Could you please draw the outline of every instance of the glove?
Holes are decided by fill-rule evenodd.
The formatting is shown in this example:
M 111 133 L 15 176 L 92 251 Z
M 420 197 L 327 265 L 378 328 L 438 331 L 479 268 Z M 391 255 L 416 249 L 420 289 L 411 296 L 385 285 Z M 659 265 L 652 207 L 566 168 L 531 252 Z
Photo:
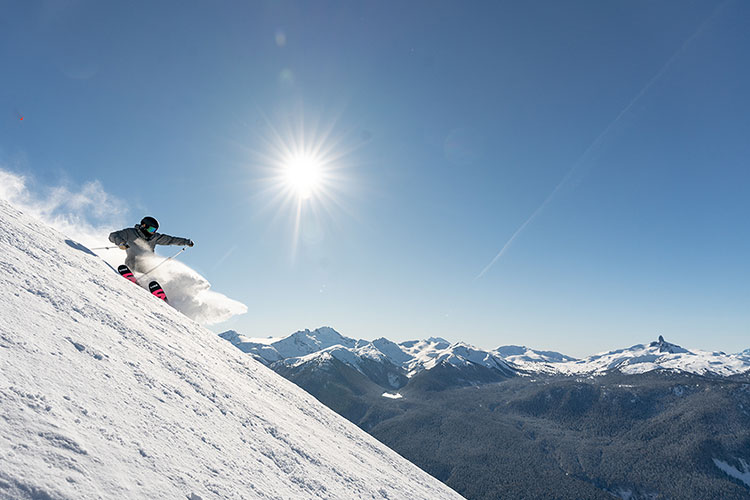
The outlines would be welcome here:
M 194 246 L 194 242 L 192 240 L 188 240 L 187 246 L 189 247 L 193 247 Z
M 119 245 L 119 247 L 120 249 L 125 250 L 129 248 L 129 245 L 127 243 L 123 243 Z

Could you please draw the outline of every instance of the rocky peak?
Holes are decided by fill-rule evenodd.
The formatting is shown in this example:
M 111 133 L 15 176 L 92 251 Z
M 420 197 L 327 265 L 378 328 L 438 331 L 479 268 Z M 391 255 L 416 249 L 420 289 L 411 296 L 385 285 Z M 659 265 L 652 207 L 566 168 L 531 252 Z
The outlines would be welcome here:
M 662 353 L 669 353 L 673 354 L 682 353 L 686 353 L 689 351 L 679 346 L 668 342 L 664 339 L 662 335 L 659 335 L 658 340 L 650 343 L 649 346 L 658 348 L 658 351 Z

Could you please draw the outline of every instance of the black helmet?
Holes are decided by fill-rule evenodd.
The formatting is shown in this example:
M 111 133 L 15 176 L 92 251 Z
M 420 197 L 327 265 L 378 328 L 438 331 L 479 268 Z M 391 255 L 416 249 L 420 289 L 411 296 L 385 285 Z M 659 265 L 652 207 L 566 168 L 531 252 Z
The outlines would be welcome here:
M 146 216 L 141 220 L 140 227 L 145 234 L 151 235 L 158 230 L 159 225 L 158 221 L 154 218 L 149 216 Z

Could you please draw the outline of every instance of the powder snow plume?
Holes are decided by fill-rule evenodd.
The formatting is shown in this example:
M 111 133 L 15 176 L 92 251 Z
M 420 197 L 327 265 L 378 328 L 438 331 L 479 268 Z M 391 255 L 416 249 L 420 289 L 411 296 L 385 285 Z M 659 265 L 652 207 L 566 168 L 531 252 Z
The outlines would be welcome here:
M 210 283 L 201 275 L 180 261 L 172 260 L 164 262 L 164 258 L 158 255 L 147 260 L 149 267 L 160 266 L 149 274 L 149 280 L 153 279 L 158 281 L 167 292 L 170 304 L 184 314 L 195 321 L 204 325 L 216 324 L 227 320 L 233 316 L 247 312 L 247 307 L 242 303 L 229 298 L 220 293 L 210 290 Z
M 124 220 L 126 204 L 106 193 L 98 181 L 88 182 L 78 189 L 62 186 L 47 188 L 32 188 L 33 184 L 29 178 L 0 168 L 0 197 L 26 213 L 31 215 L 86 246 L 101 246 L 107 239 L 108 228 L 120 226 Z
M 49 187 L 36 187 L 28 177 L 0 168 L 0 198 L 9 202 L 17 208 L 55 228 L 76 242 L 91 248 L 109 246 L 108 236 L 110 232 L 132 226 L 133 222 L 127 223 L 126 203 L 107 193 L 98 181 L 89 182 L 78 188 L 65 186 Z M 210 290 L 210 282 L 188 266 L 172 259 L 161 266 L 148 277 L 158 280 L 168 293 L 170 304 L 190 318 L 204 325 L 216 324 L 227 320 L 233 316 L 247 312 L 245 305 L 220 293 Z M 115 268 L 124 261 L 124 252 L 118 249 L 110 250 L 94 250 L 102 259 Z M 155 254 L 152 268 L 161 263 L 165 258 Z

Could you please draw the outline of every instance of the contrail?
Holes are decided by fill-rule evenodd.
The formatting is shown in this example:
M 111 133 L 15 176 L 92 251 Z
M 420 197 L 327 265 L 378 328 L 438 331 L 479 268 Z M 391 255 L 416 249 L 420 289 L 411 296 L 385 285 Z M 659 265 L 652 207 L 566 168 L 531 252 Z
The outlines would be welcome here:
M 495 256 L 475 278 L 475 280 L 482 278 L 503 255 L 513 242 L 519 235 L 553 199 L 556 194 L 568 180 L 585 162 L 588 157 L 599 145 L 614 127 L 628 112 L 668 70 L 689 45 L 704 31 L 706 27 L 718 14 L 730 0 L 727 0 L 714 9 L 711 15 L 703 21 L 692 35 L 688 37 L 656 73 L 628 103 L 583 152 L 548 196 L 524 222 L 520 225 Z

